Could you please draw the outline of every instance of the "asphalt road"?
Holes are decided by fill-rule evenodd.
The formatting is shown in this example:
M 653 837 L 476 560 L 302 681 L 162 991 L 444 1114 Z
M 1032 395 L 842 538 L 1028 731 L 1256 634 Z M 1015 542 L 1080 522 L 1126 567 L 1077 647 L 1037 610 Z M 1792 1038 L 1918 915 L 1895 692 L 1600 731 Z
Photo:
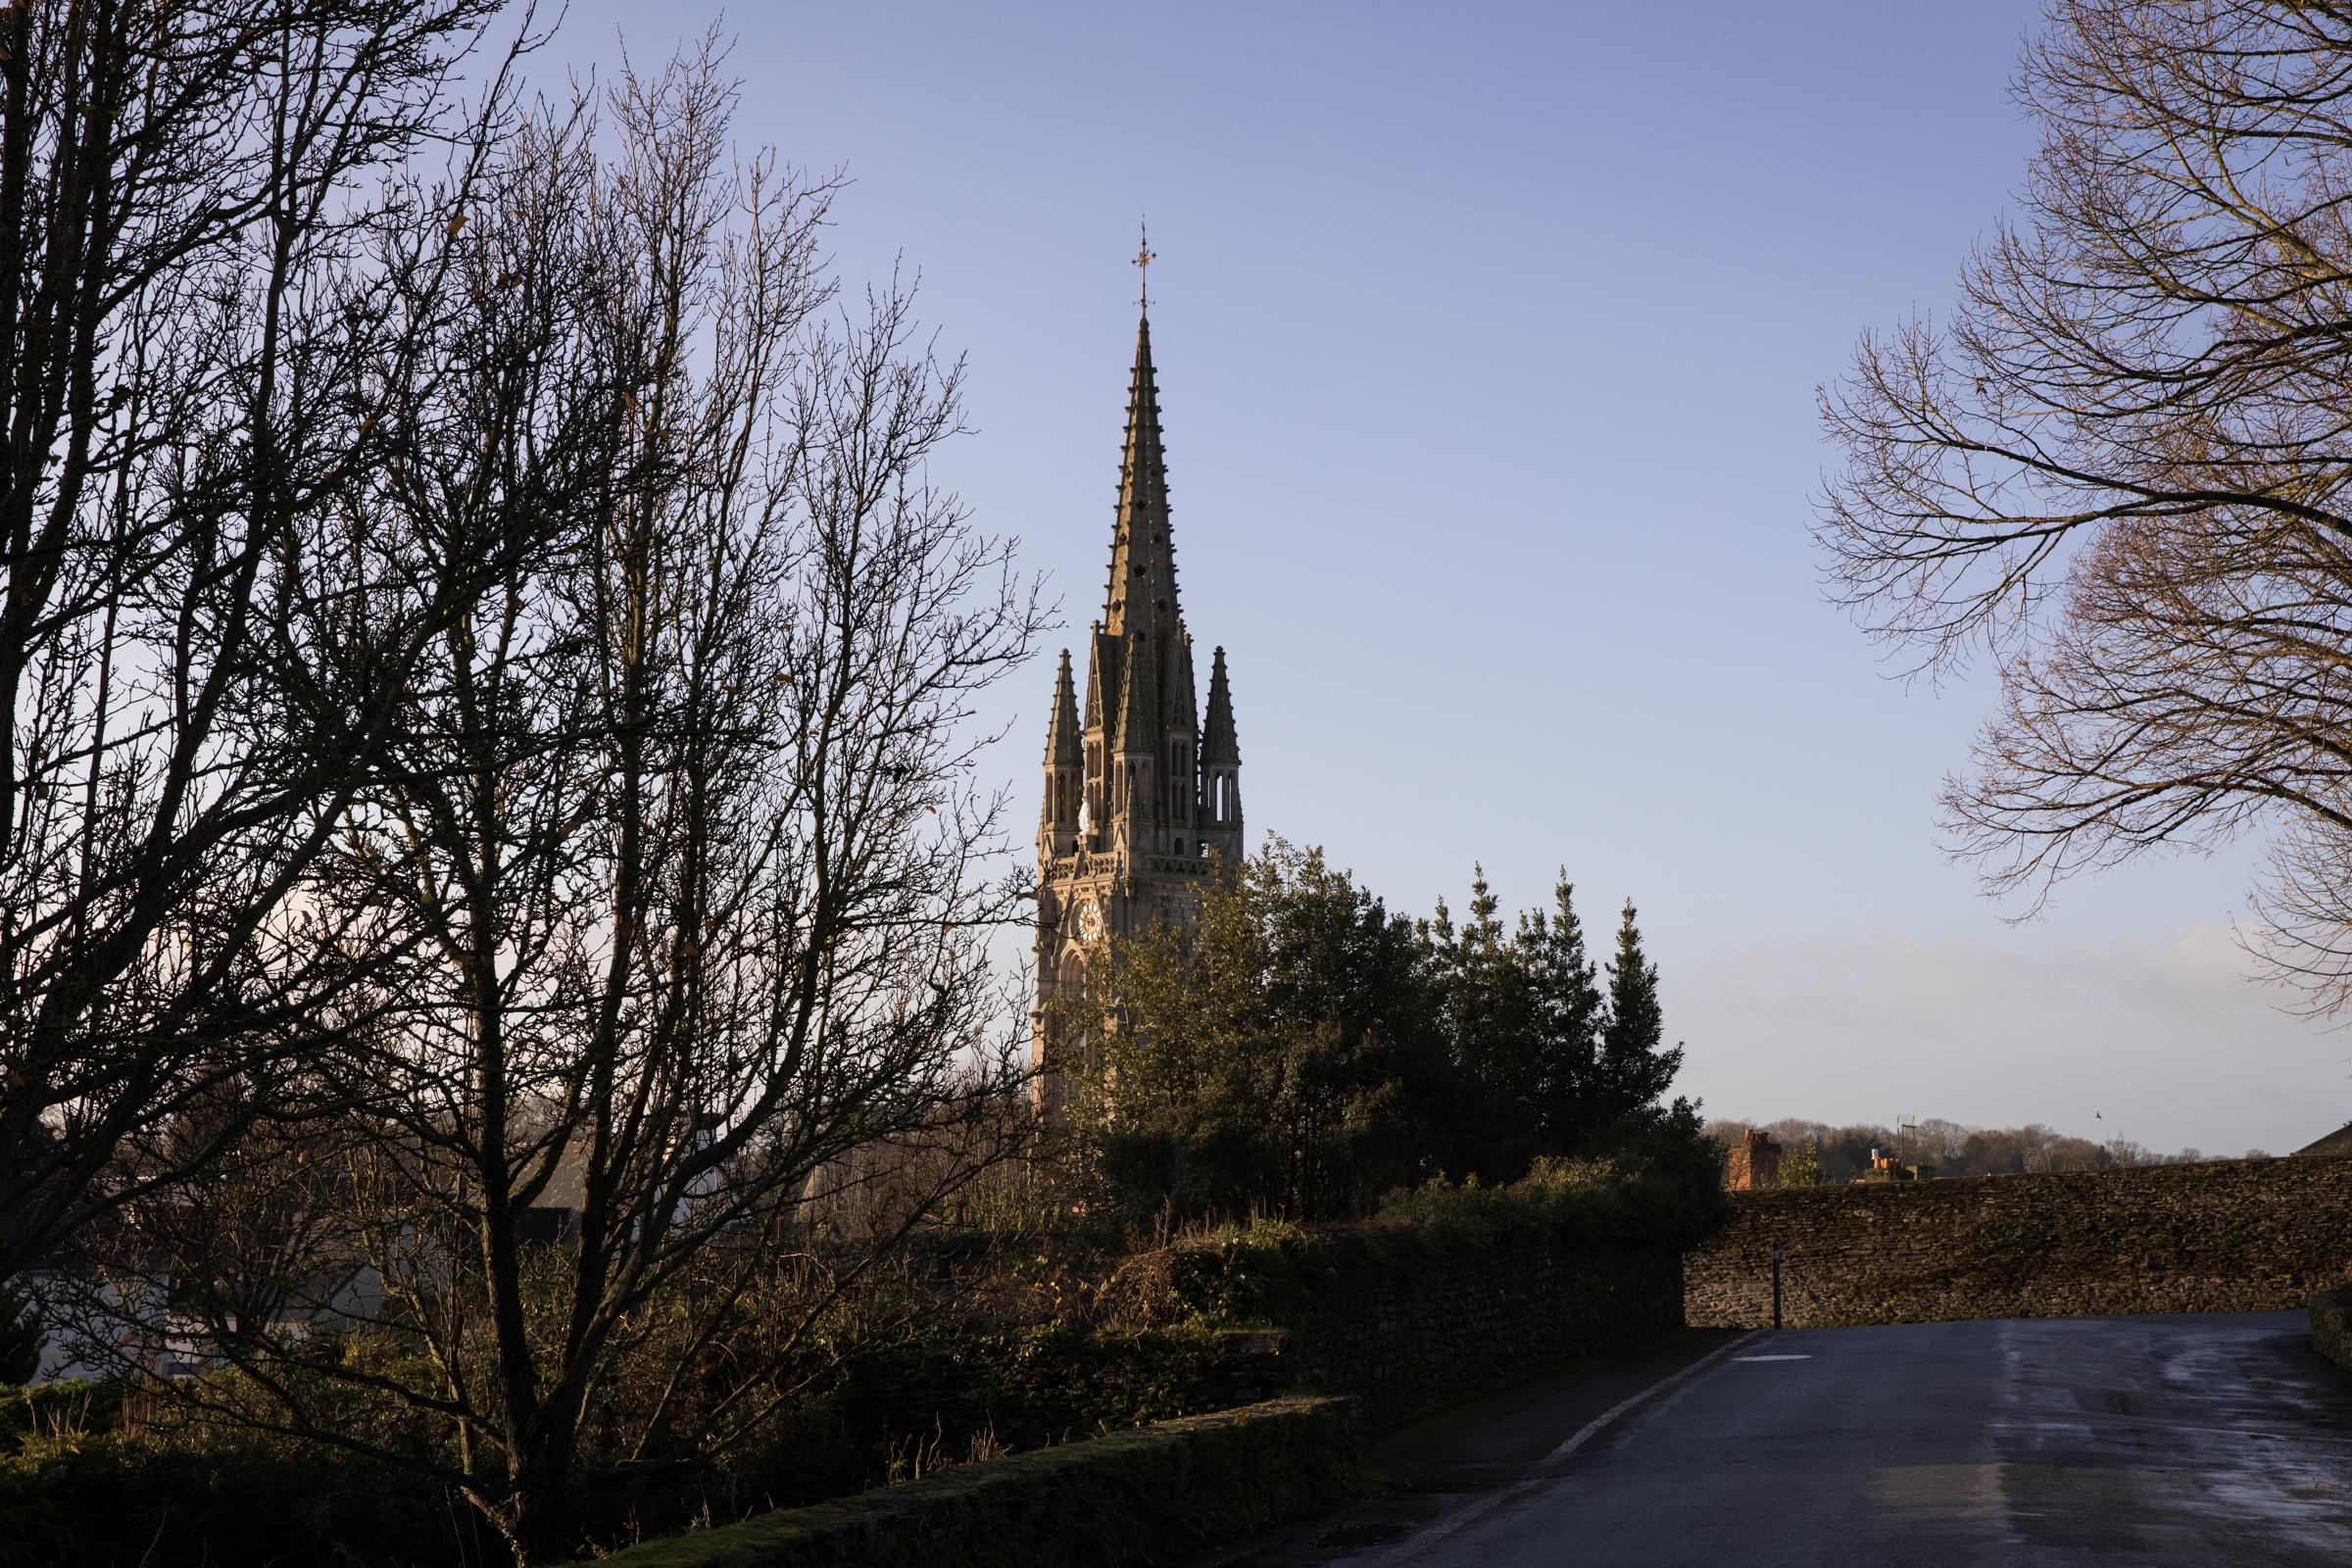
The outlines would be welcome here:
M 1428 1499 L 1411 1524 L 1324 1538 L 1313 1561 L 1444 1568 L 1522 1568 L 1557 1564 L 1951 1568 L 1955 1565 L 2338 1564 L 2352 1560 L 2352 1380 L 2311 1351 L 2302 1313 L 2272 1313 L 1961 1323 L 1756 1334 L 1726 1346 L 1660 1391 L 1558 1440 L 1565 1446 L 1478 1492 Z

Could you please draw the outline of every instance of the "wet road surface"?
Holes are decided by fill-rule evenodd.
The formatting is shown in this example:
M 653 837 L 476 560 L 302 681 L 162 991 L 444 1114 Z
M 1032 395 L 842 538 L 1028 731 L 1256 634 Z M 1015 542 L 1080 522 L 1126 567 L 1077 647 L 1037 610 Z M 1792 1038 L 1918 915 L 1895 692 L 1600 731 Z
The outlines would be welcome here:
M 2338 1564 L 2352 1560 L 2352 1379 L 2310 1349 L 2303 1313 L 2267 1313 L 1976 1322 L 1754 1334 L 1720 1347 L 1674 1382 L 1583 1434 L 1559 1430 L 1560 1448 L 1472 1492 L 1419 1498 L 1408 1522 L 1336 1525 L 1303 1556 L 1283 1550 L 1260 1561 L 1510 1568 L 1557 1564 L 1922 1565 Z

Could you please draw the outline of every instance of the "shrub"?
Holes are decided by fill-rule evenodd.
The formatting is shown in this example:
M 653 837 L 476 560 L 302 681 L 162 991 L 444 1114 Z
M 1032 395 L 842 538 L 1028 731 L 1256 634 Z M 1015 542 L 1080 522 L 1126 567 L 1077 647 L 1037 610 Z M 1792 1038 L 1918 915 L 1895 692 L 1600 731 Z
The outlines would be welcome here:
M 940 1563 L 1034 1568 L 1078 1568 L 1158 1561 L 1324 1506 L 1353 1494 L 1359 1483 L 1354 1401 L 1342 1398 L 1288 1398 L 948 1471 L 888 1492 L 760 1517 L 732 1527 L 647 1544 L 612 1558 L 613 1568 L 807 1568 L 855 1562 L 878 1568 L 921 1568 Z
M 1483 1239 L 1539 1225 L 1551 1226 L 1570 1239 L 1592 1244 L 1620 1243 L 1690 1246 L 1720 1224 L 1727 1208 L 1710 1164 L 1695 1172 L 1668 1160 L 1625 1161 L 1615 1158 L 1580 1160 L 1540 1158 L 1526 1177 L 1504 1186 L 1483 1187 L 1474 1180 L 1457 1185 L 1439 1180 L 1391 1194 L 1381 1206 L 1378 1217 L 1462 1238 Z

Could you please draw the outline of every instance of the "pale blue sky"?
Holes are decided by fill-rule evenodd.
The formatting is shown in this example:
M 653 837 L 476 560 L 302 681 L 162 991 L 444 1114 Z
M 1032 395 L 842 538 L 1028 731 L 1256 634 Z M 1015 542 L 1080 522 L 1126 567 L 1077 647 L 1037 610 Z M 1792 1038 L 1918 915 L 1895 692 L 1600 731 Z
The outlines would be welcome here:
M 2005 86 L 2032 0 L 1749 5 L 737 5 L 723 20 L 746 89 L 737 131 L 805 167 L 848 170 L 835 251 L 850 283 L 919 268 L 925 318 L 970 358 L 973 435 L 939 472 L 1056 584 L 1074 644 L 1100 604 L 1134 305 L 1136 215 L 1151 213 L 1154 323 L 1186 616 L 1197 638 L 1230 650 L 1250 827 L 1321 844 L 1400 908 L 1458 896 L 1478 858 L 1509 905 L 1539 903 L 1564 863 L 1595 927 L 1631 894 L 1664 973 L 1670 1030 L 1690 1044 L 1686 1085 L 1716 1114 L 2027 1122 L 2212 1151 L 2293 1148 L 2352 1115 L 2344 1040 L 2277 1013 L 2228 943 L 2245 858 L 2155 863 L 2067 889 L 2048 917 L 2015 930 L 1938 852 L 1932 798 L 1984 707 L 1983 688 L 1904 689 L 1820 593 L 1808 499 L 1826 464 L 1811 401 L 1862 329 L 1948 299 L 1958 263 L 2003 210 L 2032 143 Z M 642 64 L 721 17 L 716 4 L 580 0 L 554 55 L 608 66 L 622 29 Z M 1031 812 L 1050 662 L 1004 695 L 1017 727 L 999 763 Z

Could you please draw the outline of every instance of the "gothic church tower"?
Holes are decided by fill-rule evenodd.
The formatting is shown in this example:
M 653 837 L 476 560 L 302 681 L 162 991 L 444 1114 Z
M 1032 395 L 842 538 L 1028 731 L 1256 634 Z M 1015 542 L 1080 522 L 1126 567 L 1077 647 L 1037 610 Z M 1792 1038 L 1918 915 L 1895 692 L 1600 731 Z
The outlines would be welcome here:
M 1035 950 L 1039 1010 L 1034 1049 L 1049 1103 L 1056 1061 L 1047 1033 L 1047 1010 L 1057 996 L 1079 985 L 1103 935 L 1131 935 L 1154 920 L 1189 927 L 1197 917 L 1199 893 L 1214 862 L 1237 863 L 1243 852 L 1240 760 L 1223 649 L 1212 654 L 1204 720 L 1197 699 L 1195 650 L 1181 613 L 1169 521 L 1168 490 L 1147 313 L 1140 320 L 1132 374 L 1103 617 L 1090 627 L 1082 712 L 1067 649 L 1060 655 L 1045 755 L 1045 795 L 1039 833 L 1039 912 Z

